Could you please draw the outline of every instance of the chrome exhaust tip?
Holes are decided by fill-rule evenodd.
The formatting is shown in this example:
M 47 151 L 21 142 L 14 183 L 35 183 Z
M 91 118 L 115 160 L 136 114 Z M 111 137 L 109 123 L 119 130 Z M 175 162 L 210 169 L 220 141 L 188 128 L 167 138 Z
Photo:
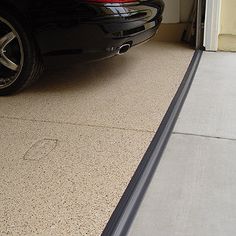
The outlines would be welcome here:
M 126 54 L 125 53 L 130 49 L 131 45 L 129 44 L 124 44 L 119 48 L 118 55 Z

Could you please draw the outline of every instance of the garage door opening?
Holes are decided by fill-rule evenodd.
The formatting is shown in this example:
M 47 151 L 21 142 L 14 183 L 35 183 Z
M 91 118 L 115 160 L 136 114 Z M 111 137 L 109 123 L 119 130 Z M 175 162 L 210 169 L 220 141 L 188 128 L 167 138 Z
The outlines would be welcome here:
M 67 58 L 54 60 L 50 59 L 47 70 L 41 79 L 30 88 L 14 97 L 0 97 L 0 137 L 1 141 L 0 158 L 1 171 L 0 186 L 1 190 L 0 201 L 0 215 L 2 220 L 0 224 L 0 232 L 4 234 L 11 233 L 17 235 L 100 235 L 104 229 L 144 155 L 182 81 L 194 53 L 193 47 L 189 47 L 190 43 L 196 47 L 201 44 L 196 33 L 188 40 L 190 24 L 188 20 L 195 1 L 166 1 L 166 11 L 165 19 L 156 37 L 146 44 L 130 49 L 126 54 L 102 61 L 95 62 L 83 65 L 79 62 L 65 66 Z M 197 25 L 202 26 L 199 22 L 198 18 L 194 18 Z M 183 38 L 189 44 L 183 44 Z

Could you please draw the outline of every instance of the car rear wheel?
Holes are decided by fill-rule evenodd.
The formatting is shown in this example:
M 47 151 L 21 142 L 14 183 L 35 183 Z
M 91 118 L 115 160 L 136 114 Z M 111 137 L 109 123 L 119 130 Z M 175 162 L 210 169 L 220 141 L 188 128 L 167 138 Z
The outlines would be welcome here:
M 1 9 L 0 12 L 0 95 L 9 95 L 13 93 L 17 92 L 29 85 L 38 78 L 41 70 L 42 70 L 42 66 L 37 48 L 32 37 L 29 32 L 26 31 L 18 18 L 12 14 L 8 14 L 5 10 Z

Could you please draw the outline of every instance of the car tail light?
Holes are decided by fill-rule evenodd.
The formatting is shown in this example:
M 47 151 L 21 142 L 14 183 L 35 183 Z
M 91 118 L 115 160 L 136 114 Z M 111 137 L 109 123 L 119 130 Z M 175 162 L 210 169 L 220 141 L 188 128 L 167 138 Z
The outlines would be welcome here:
M 101 3 L 127 3 L 132 2 L 136 2 L 139 0 L 87 0 L 88 2 Z

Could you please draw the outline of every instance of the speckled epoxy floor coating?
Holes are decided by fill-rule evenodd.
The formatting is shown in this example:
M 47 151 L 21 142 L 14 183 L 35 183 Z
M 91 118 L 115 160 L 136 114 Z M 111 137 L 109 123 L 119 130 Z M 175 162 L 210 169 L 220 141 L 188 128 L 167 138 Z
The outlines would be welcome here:
M 182 79 L 194 52 L 182 45 L 160 43 L 155 40 L 130 51 L 127 55 L 83 66 L 60 67 L 52 68 L 31 88 L 13 97 L 0 97 L 0 138 L 1 142 L 0 155 L 0 235 L 99 235 L 102 231 L 134 172 L 164 115 Z

